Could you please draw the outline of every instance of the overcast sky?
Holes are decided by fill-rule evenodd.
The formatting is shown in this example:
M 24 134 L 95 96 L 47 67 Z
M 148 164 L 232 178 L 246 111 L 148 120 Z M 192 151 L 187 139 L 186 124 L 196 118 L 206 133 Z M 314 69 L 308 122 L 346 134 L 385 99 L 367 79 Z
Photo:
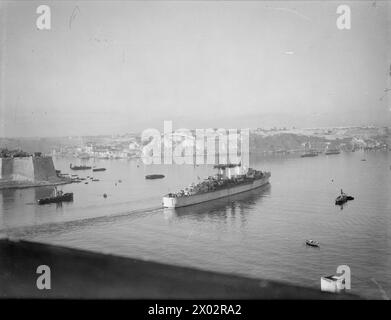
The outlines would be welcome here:
M 191 128 L 221 127 L 232 128 L 281 125 L 306 127 L 372 124 L 385 125 L 390 123 L 390 105 L 387 96 L 381 100 L 385 88 L 390 87 L 390 17 L 390 11 L 388 2 L 371 1 L 339 2 L 290 1 L 285 2 L 244 1 L 147 1 L 109 1 L 14 1 L 1 3 L 0 98 L 0 135 L 5 136 L 57 136 L 137 132 L 149 127 L 162 128 L 163 120 L 173 120 L 175 129 L 182 127 Z M 351 5 L 352 20 L 350 30 L 339 30 L 336 25 L 337 7 L 341 3 Z M 51 30 L 38 30 L 36 26 L 36 7 L 45 3 L 51 7 Z

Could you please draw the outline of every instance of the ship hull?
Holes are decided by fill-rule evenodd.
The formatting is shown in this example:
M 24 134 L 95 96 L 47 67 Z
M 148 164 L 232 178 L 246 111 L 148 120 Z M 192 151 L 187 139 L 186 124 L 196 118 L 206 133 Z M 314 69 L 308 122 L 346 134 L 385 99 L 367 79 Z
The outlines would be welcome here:
M 338 151 L 328 151 L 324 153 L 326 154 L 324 155 L 333 155 L 340 154 L 340 152 Z
M 83 166 L 77 167 L 79 166 L 73 166 L 75 167 L 70 167 L 71 170 L 89 170 L 93 167 L 87 166 Z
M 269 182 L 270 173 L 266 177 L 252 181 L 253 182 L 246 183 L 231 187 L 215 191 L 198 194 L 189 196 L 175 197 L 169 197 L 167 196 L 163 197 L 163 207 L 171 208 L 175 208 L 188 206 L 218 199 L 231 196 L 236 194 L 246 192 L 267 185 Z
M 40 199 L 36 202 L 40 205 L 48 204 L 53 203 L 68 202 L 73 201 L 73 193 L 66 193 L 61 196 L 52 197 Z

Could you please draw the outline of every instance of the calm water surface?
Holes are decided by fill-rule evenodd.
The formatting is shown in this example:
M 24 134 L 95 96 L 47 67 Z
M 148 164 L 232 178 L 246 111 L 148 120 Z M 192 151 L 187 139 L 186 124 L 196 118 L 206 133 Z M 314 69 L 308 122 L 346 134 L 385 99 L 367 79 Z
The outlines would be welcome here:
M 36 200 L 51 193 L 53 188 L 36 188 L 0 191 L 0 229 L 11 235 L 37 241 L 64 245 L 150 260 L 282 281 L 319 288 L 321 276 L 335 273 L 337 266 L 344 264 L 350 265 L 352 276 L 352 292 L 368 298 L 382 298 L 391 297 L 391 155 L 386 152 L 357 152 L 311 158 L 281 157 L 270 158 L 260 157 L 252 159 L 252 166 L 257 169 L 270 170 L 272 174 L 269 186 L 230 198 L 174 210 L 161 208 L 161 195 L 175 191 L 214 172 L 210 166 L 145 166 L 136 160 L 99 160 L 90 164 L 107 167 L 106 172 L 74 171 L 69 170 L 69 162 L 77 163 L 75 159 L 54 159 L 57 170 L 83 176 L 92 175 L 101 181 L 66 185 L 61 190 L 74 192 L 74 203 L 37 206 Z M 334 199 L 342 189 L 356 198 L 342 208 L 334 205 Z M 304 246 L 304 239 L 317 239 L 321 245 L 319 249 Z M 145 180 L 144 175 L 152 173 L 164 173 L 166 177 L 160 180 Z

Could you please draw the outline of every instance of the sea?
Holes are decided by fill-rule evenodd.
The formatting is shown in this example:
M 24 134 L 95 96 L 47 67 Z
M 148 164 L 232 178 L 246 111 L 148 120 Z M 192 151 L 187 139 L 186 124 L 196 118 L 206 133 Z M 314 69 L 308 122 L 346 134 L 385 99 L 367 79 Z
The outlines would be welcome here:
M 351 292 L 367 299 L 390 299 L 391 292 L 391 153 L 386 151 L 357 151 L 302 159 L 298 154 L 273 156 L 253 155 L 250 160 L 251 167 L 271 172 L 270 185 L 231 197 L 183 208 L 173 209 L 162 208 L 162 195 L 181 189 L 214 173 L 213 165 L 145 165 L 140 159 L 122 160 L 88 160 L 87 164 L 108 169 L 100 172 L 70 170 L 70 163 L 80 164 L 80 160 L 72 158 L 53 158 L 56 169 L 85 178 L 81 183 L 63 185 L 57 189 L 74 193 L 74 202 L 61 204 L 37 205 L 37 200 L 53 193 L 53 187 L 0 190 L 0 232 L 12 237 L 171 264 L 277 281 L 320 289 L 320 277 L 335 274 L 338 266 L 347 265 L 351 272 Z M 342 190 L 356 199 L 343 206 L 336 206 L 334 201 Z M 313 239 L 321 243 L 319 248 L 305 246 L 305 239 Z M 165 174 L 164 179 L 146 180 L 145 174 Z

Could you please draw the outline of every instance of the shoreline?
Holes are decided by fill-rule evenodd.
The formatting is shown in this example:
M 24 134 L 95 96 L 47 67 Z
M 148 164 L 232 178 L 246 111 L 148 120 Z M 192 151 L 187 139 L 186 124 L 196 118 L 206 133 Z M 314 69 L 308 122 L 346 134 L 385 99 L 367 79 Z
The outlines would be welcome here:
M 15 189 L 22 189 L 40 187 L 48 187 L 52 186 L 63 185 L 72 183 L 71 179 L 67 180 L 63 180 L 54 182 L 44 181 L 35 181 L 37 182 L 29 181 L 11 181 L 3 183 L 0 182 L 0 190 Z

